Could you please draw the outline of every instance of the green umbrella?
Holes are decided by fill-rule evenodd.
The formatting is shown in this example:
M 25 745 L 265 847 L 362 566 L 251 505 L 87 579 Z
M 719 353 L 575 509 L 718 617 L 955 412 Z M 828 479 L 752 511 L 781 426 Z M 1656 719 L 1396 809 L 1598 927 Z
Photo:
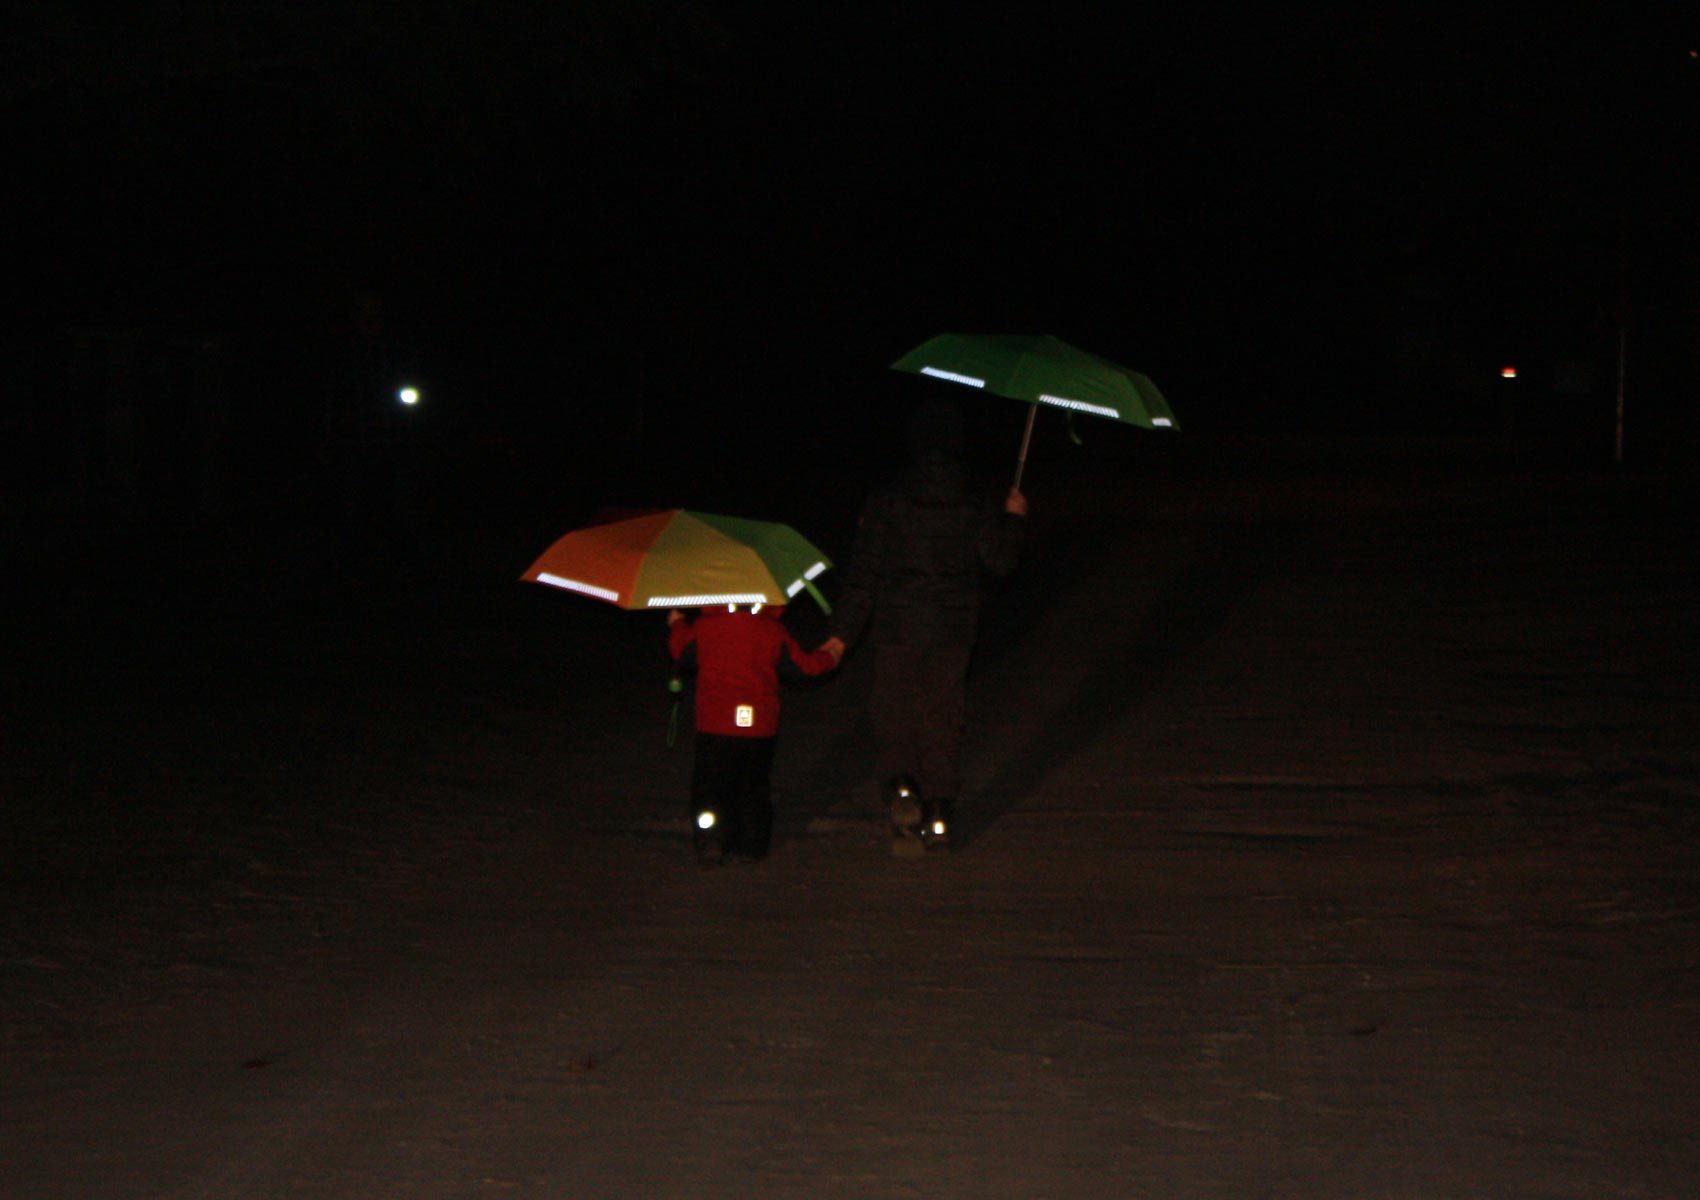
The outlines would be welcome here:
M 929 339 L 890 365 L 895 369 L 978 388 L 1031 404 L 1016 465 L 1015 486 L 1020 487 L 1037 408 L 1041 404 L 1119 421 L 1149 429 L 1179 428 L 1165 398 L 1149 377 L 1047 335 L 963 334 L 945 333 Z

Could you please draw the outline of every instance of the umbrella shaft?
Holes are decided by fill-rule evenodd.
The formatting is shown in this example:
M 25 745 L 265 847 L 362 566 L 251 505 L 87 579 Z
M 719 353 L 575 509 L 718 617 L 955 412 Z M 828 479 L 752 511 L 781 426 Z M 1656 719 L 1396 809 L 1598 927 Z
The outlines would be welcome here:
M 1038 408 L 1037 404 L 1030 405 L 1020 446 L 1013 486 L 1019 490 L 1021 483 Z

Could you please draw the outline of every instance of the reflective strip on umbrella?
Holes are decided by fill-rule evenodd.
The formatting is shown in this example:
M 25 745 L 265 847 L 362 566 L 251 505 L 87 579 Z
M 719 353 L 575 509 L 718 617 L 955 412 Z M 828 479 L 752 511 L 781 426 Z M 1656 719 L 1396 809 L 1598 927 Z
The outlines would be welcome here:
M 925 366 L 920 369 L 919 374 L 978 388 L 984 388 L 987 380 L 931 366 Z
M 539 572 L 535 577 L 535 581 L 541 583 L 577 592 L 618 604 L 621 597 L 618 592 L 546 572 Z
M 722 604 L 733 605 L 741 604 L 754 605 L 770 603 L 763 593 L 727 593 L 723 594 L 665 596 L 651 597 L 645 600 L 645 606 L 652 608 L 677 608 L 715 606 Z
M 797 593 L 807 588 L 816 577 L 827 569 L 827 564 L 823 562 L 816 562 L 786 588 L 786 596 L 795 597 Z M 819 599 L 818 593 L 814 593 L 810 590 Z
M 1113 419 L 1120 419 L 1120 411 L 1113 407 L 1091 404 L 1083 401 L 1047 394 L 1037 395 L 1037 402 L 1045 404 Z

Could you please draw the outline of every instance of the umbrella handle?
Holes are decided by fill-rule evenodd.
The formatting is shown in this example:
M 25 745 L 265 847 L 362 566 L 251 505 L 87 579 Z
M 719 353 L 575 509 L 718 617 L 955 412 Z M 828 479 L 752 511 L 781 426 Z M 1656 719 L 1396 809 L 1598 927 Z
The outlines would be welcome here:
M 1018 454 L 1017 463 L 1013 486 L 1019 490 L 1021 483 L 1038 408 L 1037 404 L 1030 405 Z
M 831 606 L 812 581 L 804 580 L 804 587 L 808 593 L 820 607 L 824 614 L 830 615 L 832 611 Z

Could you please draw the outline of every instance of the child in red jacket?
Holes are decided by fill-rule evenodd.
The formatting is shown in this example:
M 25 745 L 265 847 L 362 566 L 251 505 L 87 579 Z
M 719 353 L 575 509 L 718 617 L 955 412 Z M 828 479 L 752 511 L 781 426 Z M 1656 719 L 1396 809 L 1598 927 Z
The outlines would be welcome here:
M 778 727 L 780 671 L 807 676 L 820 675 L 836 666 L 842 651 L 825 647 L 805 653 L 782 623 L 783 605 L 706 607 L 694 621 L 675 610 L 669 613 L 668 652 L 685 668 L 695 667 L 697 674 L 695 710 L 697 734 L 692 784 L 692 815 L 698 860 L 711 866 L 730 856 L 760 860 L 769 850 L 773 821 L 770 776 Z

